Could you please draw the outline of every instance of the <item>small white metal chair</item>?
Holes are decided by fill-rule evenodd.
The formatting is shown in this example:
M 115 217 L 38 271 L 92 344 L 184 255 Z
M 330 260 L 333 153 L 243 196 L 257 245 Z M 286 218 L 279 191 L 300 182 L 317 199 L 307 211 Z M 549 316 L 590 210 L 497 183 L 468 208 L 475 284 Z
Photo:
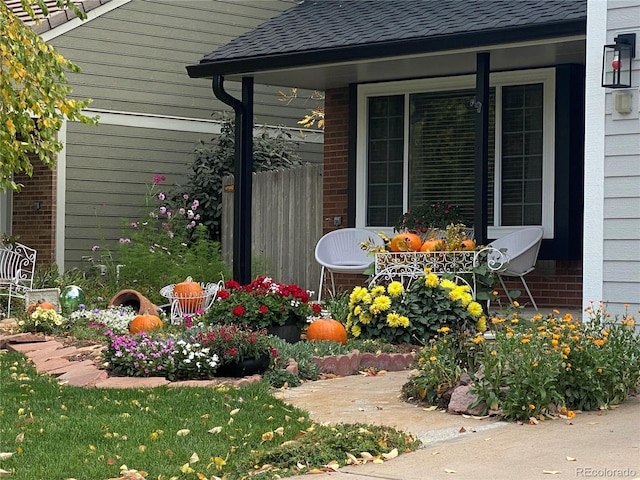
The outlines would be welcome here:
M 370 266 L 374 260 L 372 256 L 361 247 L 362 242 L 370 241 L 373 246 L 384 246 L 384 241 L 379 235 L 366 229 L 352 228 L 343 228 L 326 233 L 318 242 L 315 249 L 315 259 L 322 266 L 318 294 L 318 302 L 321 298 L 325 277 L 325 272 L 328 272 L 331 278 L 331 292 L 335 296 L 335 286 L 334 273 L 363 274 Z
M 510 276 L 519 277 L 535 309 L 538 310 L 538 308 L 524 277 L 534 270 L 543 236 L 543 229 L 539 227 L 531 227 L 522 229 L 491 242 L 487 247 L 492 247 L 498 250 L 503 250 L 507 258 L 507 262 L 503 268 L 497 272 L 501 285 L 505 292 L 511 303 L 513 303 L 513 299 L 511 298 L 503 280 L 503 276 Z
M 0 296 L 7 296 L 7 316 L 11 315 L 11 301 L 13 297 L 24 299 L 27 292 L 33 289 L 33 279 L 35 271 L 37 251 L 20 243 L 15 242 L 4 245 L 0 245 Z

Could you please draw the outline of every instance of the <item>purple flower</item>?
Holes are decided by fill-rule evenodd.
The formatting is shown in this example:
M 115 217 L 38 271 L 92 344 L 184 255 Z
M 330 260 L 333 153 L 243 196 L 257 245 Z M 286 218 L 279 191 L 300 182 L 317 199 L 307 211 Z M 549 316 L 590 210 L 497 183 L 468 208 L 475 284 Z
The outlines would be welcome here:
M 157 175 L 157 174 L 153 176 L 153 183 L 155 184 L 159 184 L 165 181 L 166 179 L 167 178 L 163 175 Z
M 81 310 L 84 310 L 86 308 L 85 304 L 79 304 L 78 308 Z
M 120 238 L 119 241 L 119 243 L 123 244 L 127 243 L 131 243 L 131 240 L 128 238 Z
M 136 222 L 131 222 L 131 224 L 130 224 L 132 228 L 138 228 L 138 223 Z
M 184 208 L 180 208 L 179 211 L 180 215 L 185 215 L 186 211 Z
M 196 198 L 196 200 L 194 200 L 191 206 L 191 208 L 192 210 L 196 210 L 199 206 L 199 202 Z
M 189 195 L 185 193 L 184 195 L 183 193 L 183 198 L 184 200 L 188 200 L 189 199 Z
M 159 209 L 159 210 L 161 214 L 165 214 L 167 211 L 167 210 L 165 206 L 161 206 Z
M 158 194 L 158 198 L 160 201 L 164 201 L 166 197 L 164 193 L 160 193 Z

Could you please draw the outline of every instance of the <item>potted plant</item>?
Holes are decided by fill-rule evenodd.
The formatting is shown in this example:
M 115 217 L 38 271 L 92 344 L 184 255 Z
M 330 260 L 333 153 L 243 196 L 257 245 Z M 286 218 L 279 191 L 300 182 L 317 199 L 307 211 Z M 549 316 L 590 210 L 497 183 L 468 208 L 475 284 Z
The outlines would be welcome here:
M 309 304 L 309 292 L 296 285 L 287 285 L 276 282 L 271 278 L 262 276 L 247 285 L 241 286 L 237 281 L 229 281 L 225 283 L 225 288 L 219 291 L 215 300 L 205 315 L 206 321 L 211 324 L 217 324 L 221 323 L 245 325 L 255 329 L 266 329 L 292 343 L 299 340 L 302 327 L 306 324 L 309 317 L 321 310 L 320 306 Z
M 214 376 L 240 377 L 264 372 L 270 365 L 272 356 L 276 356 L 277 352 L 272 346 L 272 338 L 268 335 L 266 330 L 254 330 L 247 328 L 242 328 L 237 325 L 223 325 L 208 327 L 194 334 L 196 343 L 216 354 L 218 358 L 219 363 Z
M 460 210 L 459 206 L 448 202 L 438 201 L 430 204 L 418 206 L 410 209 L 401 216 L 394 227 L 395 232 L 410 232 L 425 237 L 434 231 L 444 231 L 450 224 L 465 224 L 465 219 Z

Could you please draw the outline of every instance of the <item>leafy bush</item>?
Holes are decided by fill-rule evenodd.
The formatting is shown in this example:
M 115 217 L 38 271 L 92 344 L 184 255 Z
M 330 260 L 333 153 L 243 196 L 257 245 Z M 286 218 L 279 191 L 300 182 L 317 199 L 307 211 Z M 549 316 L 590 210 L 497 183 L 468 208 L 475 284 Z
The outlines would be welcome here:
M 159 185 L 164 181 L 164 177 L 156 176 L 152 185 L 147 188 L 143 213 L 140 219 L 127 222 L 125 236 L 120 239 L 118 254 L 120 264 L 124 265 L 118 273 L 119 283 L 127 288 L 134 288 L 155 303 L 166 301 L 159 293 L 160 289 L 166 285 L 183 281 L 190 275 L 197 282 L 216 282 L 229 274 L 229 269 L 222 260 L 219 243 L 211 241 L 207 230 L 201 223 L 200 213 L 202 209 L 200 201 L 185 194 L 177 201 L 172 201 Z
M 407 231 L 418 234 L 425 234 L 431 230 L 444 230 L 451 224 L 464 224 L 466 219 L 461 213 L 459 206 L 443 201 L 439 201 L 426 205 L 422 205 L 412 208 L 403 214 L 394 227 L 395 231 L 400 232 Z
M 525 420 L 572 409 L 587 410 L 607 407 L 621 402 L 631 393 L 640 389 L 640 339 L 634 331 L 635 319 L 627 314 L 611 320 L 603 306 L 596 309 L 589 308 L 590 320 L 584 323 L 568 314 L 558 318 L 554 312 L 545 317 L 539 314 L 528 320 L 521 319 L 516 311 L 508 317 L 494 317 L 491 322 L 496 340 L 486 340 L 480 333 L 474 337 L 442 335 L 434 340 L 419 353 L 416 364 L 418 372 L 404 388 L 405 393 L 435 404 L 441 403 L 444 393 L 456 383 L 460 374 L 465 371 L 473 378 L 473 391 L 479 398 L 471 407 L 482 407 L 487 411 L 497 411 L 503 418 Z M 439 333 L 448 333 L 443 326 Z
M 222 120 L 221 132 L 213 147 L 207 146 L 203 141 L 195 151 L 196 158 L 192 166 L 192 172 L 189 177 L 189 182 L 180 194 L 175 197 L 179 199 L 183 192 L 192 198 L 199 198 L 202 209 L 202 223 L 208 230 L 212 239 L 220 239 L 221 229 L 222 195 L 222 178 L 234 173 L 235 138 L 234 133 L 235 127 L 233 118 L 225 115 Z M 290 134 L 280 127 L 274 132 L 268 132 L 264 127 L 258 136 L 254 136 L 253 147 L 253 172 L 274 170 L 293 167 L 302 165 L 297 149 L 297 144 L 292 141 Z

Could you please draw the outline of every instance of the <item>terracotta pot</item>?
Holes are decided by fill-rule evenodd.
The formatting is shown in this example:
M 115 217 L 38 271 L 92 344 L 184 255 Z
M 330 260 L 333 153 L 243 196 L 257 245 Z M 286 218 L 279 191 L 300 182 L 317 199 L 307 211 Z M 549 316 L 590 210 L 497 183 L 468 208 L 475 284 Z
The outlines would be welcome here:
M 159 308 L 148 299 L 137 291 L 129 289 L 119 291 L 110 301 L 108 306 L 125 306 L 132 307 L 139 314 L 151 313 L 155 315 Z

